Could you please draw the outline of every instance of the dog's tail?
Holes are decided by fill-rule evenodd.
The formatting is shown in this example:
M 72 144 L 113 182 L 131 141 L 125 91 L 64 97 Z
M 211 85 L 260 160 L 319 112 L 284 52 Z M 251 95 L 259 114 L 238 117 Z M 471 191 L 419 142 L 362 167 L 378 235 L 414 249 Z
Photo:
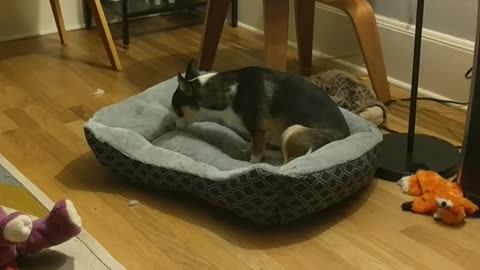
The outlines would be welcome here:
M 310 128 L 300 125 L 294 125 L 289 127 L 283 132 L 282 137 L 282 148 L 284 163 L 287 163 L 292 160 L 298 157 L 314 151 L 323 146 L 333 141 L 345 138 L 346 136 L 341 133 L 341 132 L 330 129 L 324 129 Z

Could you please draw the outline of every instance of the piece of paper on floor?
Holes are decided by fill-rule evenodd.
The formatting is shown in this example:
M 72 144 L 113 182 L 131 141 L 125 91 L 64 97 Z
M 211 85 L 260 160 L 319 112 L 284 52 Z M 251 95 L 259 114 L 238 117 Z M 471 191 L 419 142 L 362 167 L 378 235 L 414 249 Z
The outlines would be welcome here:
M 135 206 L 140 204 L 141 203 L 137 200 L 130 200 L 128 205 L 131 206 Z
M 97 91 L 92 94 L 95 96 L 102 96 L 105 92 L 105 91 L 99 88 L 96 90 Z

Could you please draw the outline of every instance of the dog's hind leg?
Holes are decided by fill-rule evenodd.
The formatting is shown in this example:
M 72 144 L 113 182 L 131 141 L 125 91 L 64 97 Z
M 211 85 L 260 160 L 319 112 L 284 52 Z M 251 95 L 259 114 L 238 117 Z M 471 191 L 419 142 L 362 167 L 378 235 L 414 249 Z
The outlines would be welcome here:
M 310 128 L 300 125 L 294 125 L 289 127 L 283 132 L 282 137 L 282 150 L 284 158 L 284 163 L 287 163 L 292 160 L 296 158 L 312 152 L 325 145 L 333 141 L 340 139 L 344 137 L 338 132 L 334 130 L 330 129 L 324 129 Z
M 292 160 L 309 152 L 311 147 L 312 147 L 312 143 L 307 133 L 309 129 L 301 125 L 294 125 L 289 127 L 283 132 L 282 137 L 282 151 L 284 160 L 284 164 L 285 164 Z

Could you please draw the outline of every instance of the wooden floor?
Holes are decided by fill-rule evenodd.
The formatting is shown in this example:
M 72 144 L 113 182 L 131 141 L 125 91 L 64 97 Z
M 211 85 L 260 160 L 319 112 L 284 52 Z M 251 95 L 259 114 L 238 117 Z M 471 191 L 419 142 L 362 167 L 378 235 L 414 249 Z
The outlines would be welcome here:
M 256 228 L 221 211 L 186 197 L 127 185 L 97 162 L 86 144 L 83 133 L 83 123 L 98 109 L 131 96 L 182 71 L 190 58 L 197 56 L 202 26 L 172 28 L 172 22 L 165 21 L 161 32 L 135 26 L 146 31 L 132 38 L 129 51 L 118 48 L 124 71 L 116 72 L 111 70 L 96 32 L 83 30 L 69 33 L 67 37 L 68 46 L 62 49 L 56 35 L 52 35 L 0 44 L 0 152 L 52 199 L 70 198 L 76 203 L 86 228 L 122 263 L 129 269 L 264 269 L 364 269 L 368 270 L 381 269 L 480 269 L 480 221 L 470 219 L 462 229 L 447 228 L 436 223 L 429 217 L 402 212 L 399 205 L 407 199 L 394 184 L 376 179 L 370 187 L 347 202 L 331 210 L 288 226 L 264 229 Z M 245 30 L 226 27 L 215 66 L 216 71 L 262 63 L 262 38 Z M 463 135 L 464 112 L 443 106 L 421 102 L 418 131 L 431 133 L 459 144 Z M 390 109 L 389 127 L 405 131 L 408 105 L 399 103 Z M 315 59 L 316 71 L 334 66 L 328 60 Z M 296 52 L 291 50 L 289 68 L 292 72 L 297 72 Z M 140 206 L 129 207 L 128 202 L 132 199 L 140 200 Z M 395 97 L 406 95 L 401 91 L 393 89 Z M 98 88 L 106 92 L 102 95 L 94 95 Z

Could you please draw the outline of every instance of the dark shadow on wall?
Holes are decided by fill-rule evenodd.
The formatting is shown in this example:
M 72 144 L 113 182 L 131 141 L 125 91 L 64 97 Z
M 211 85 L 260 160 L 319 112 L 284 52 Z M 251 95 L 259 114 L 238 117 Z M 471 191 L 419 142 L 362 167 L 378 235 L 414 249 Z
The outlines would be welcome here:
M 40 9 L 40 5 L 47 5 L 49 8 L 49 1 L 41 0 L 20 1 L 14 0 L 5 0 L 1 1 L 0 22 L 0 41 L 16 39 L 22 38 L 36 34 L 39 32 Z

